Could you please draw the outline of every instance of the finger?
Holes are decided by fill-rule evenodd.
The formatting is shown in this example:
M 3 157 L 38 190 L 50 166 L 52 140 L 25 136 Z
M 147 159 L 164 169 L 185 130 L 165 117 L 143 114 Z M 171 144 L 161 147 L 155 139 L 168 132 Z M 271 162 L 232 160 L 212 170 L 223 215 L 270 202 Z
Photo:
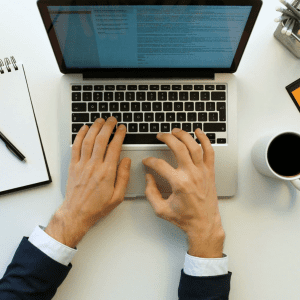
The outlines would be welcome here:
M 114 202 L 120 204 L 124 199 L 126 191 L 127 186 L 129 181 L 130 175 L 131 160 L 128 158 L 123 158 L 120 163 L 118 167 L 117 176 L 114 192 L 112 198 L 112 202 Z
M 116 118 L 114 117 L 109 117 L 105 123 L 101 130 L 98 134 L 96 138 L 93 152 L 92 157 L 92 159 L 94 159 L 99 162 L 103 162 L 103 160 L 106 150 L 109 139 L 117 122 Z
M 171 186 L 175 186 L 176 182 L 176 175 L 177 173 L 175 169 L 165 161 L 162 159 L 158 159 L 154 157 L 149 157 L 144 159 L 143 158 L 142 162 L 144 165 L 154 170 L 161 176 L 167 180 L 168 180 L 171 185 Z
M 196 166 L 201 166 L 203 162 L 203 152 L 201 147 L 194 139 L 191 135 L 183 130 L 178 129 L 180 128 L 175 128 L 172 130 L 172 134 L 184 143 L 188 149 L 193 162 Z
M 198 128 L 195 132 L 196 135 L 201 144 L 203 151 L 203 159 L 204 163 L 212 166 L 214 165 L 215 155 L 215 153 L 210 141 L 204 132 Z
M 188 165 L 193 164 L 192 160 L 189 154 L 189 152 L 185 144 L 180 141 L 173 135 L 169 133 L 159 133 L 157 136 L 158 139 L 168 145 L 169 148 L 171 149 L 175 156 L 179 166 Z
M 169 212 L 169 208 L 167 200 L 164 199 L 161 194 L 157 187 L 154 177 L 150 174 L 146 174 L 146 179 L 147 183 L 146 187 L 145 194 L 156 214 L 158 216 L 162 218 L 168 218 Z
M 92 126 L 90 128 L 87 134 L 84 139 L 82 144 L 81 155 L 81 159 L 85 161 L 86 160 L 90 159 L 92 154 L 95 142 L 96 137 L 103 126 L 105 122 L 106 121 L 102 118 L 97 118 L 99 119 L 96 119 Z
M 81 153 L 82 143 L 89 129 L 90 128 L 86 125 L 83 125 L 77 134 L 73 144 L 72 147 L 72 155 L 71 162 L 74 163 L 78 163 L 79 159 L 80 161 Z
M 106 153 L 105 159 L 105 163 L 113 164 L 117 164 L 120 158 L 120 154 L 122 149 L 122 145 L 126 134 L 126 126 L 122 124 L 123 125 L 118 126 L 118 127 L 111 142 L 110 143 Z

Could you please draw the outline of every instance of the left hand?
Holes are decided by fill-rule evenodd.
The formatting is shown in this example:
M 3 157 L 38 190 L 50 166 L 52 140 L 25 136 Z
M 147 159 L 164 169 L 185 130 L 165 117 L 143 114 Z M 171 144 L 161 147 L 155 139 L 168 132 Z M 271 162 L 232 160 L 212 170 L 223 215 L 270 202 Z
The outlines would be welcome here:
M 66 199 L 62 205 L 55 214 L 46 229 L 45 232 L 60 242 L 70 247 L 74 248 L 91 227 L 100 219 L 108 214 L 124 200 L 127 185 L 129 180 L 131 160 L 127 158 L 122 159 L 118 167 L 122 146 L 126 133 L 126 127 L 123 125 L 119 126 L 112 141 L 107 148 L 108 141 L 115 126 L 118 121 L 113 117 L 109 117 L 106 122 L 102 118 L 96 120 L 89 130 L 87 124 L 81 128 L 77 135 L 72 148 L 72 154 L 67 185 Z

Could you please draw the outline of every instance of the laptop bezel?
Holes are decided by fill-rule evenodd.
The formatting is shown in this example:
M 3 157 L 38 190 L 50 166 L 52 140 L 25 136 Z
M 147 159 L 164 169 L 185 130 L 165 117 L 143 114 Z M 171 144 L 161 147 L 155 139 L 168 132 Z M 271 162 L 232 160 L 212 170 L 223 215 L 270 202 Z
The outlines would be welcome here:
M 134 1 L 122 0 L 123 4 L 117 4 L 118 0 L 111 1 L 109 0 L 38 0 L 37 5 L 40 13 L 52 48 L 60 71 L 64 74 L 71 74 L 78 73 L 89 74 L 92 78 L 91 74 L 95 74 L 95 77 L 106 78 L 153 78 L 158 76 L 161 78 L 199 78 L 202 74 L 227 73 L 235 73 L 237 70 L 253 29 L 262 5 L 262 0 L 183 0 L 180 5 L 201 5 L 212 6 L 216 5 L 221 6 L 252 6 L 252 8 L 234 58 L 230 68 L 143 68 L 67 68 L 65 64 L 64 59 L 54 29 L 47 6 L 79 6 L 102 5 L 150 5 L 145 1 Z M 156 4 L 150 3 L 153 5 L 174 5 L 171 0 L 157 0 Z

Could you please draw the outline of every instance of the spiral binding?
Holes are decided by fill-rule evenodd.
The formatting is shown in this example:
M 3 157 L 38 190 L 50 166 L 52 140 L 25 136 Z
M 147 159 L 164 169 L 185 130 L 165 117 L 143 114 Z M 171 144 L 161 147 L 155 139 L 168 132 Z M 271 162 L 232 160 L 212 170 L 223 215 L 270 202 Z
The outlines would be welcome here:
M 4 68 L 5 66 L 7 70 L 9 71 L 7 72 L 11 72 L 11 69 L 10 64 L 12 63 L 15 70 L 19 70 L 18 69 L 15 58 L 14 57 L 14 56 L 9 57 L 11 58 L 11 63 L 10 60 L 8 58 L 4 58 L 4 63 L 0 58 L 0 74 L 4 74 Z

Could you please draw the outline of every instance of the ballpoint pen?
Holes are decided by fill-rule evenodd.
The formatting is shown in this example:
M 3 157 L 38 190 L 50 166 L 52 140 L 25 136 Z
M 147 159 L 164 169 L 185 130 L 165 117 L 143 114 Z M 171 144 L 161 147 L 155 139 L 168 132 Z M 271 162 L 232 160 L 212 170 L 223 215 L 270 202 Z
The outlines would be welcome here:
M 2 132 L 0 132 L 0 138 L 5 144 L 8 149 L 22 161 L 26 161 L 25 157 L 11 142 L 6 138 Z

